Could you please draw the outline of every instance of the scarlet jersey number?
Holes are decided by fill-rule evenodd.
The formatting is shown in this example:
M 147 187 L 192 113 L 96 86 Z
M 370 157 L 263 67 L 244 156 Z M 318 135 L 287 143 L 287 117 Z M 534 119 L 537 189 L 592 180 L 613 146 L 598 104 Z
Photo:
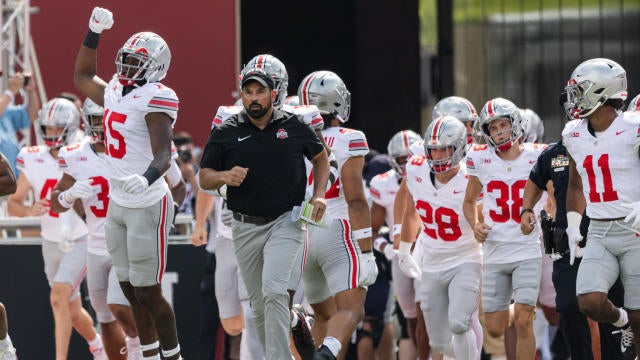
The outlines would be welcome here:
M 496 204 L 499 208 L 499 212 L 495 210 L 490 210 L 489 213 L 491 220 L 497 223 L 504 223 L 512 219 L 517 223 L 521 222 L 520 214 L 522 203 L 523 202 L 521 192 L 524 188 L 527 180 L 517 180 L 511 187 L 503 181 L 498 181 L 492 180 L 487 185 L 487 192 L 492 193 L 495 191 L 499 192 L 499 196 L 496 197 Z M 513 201 L 509 206 L 509 200 Z
M 604 187 L 604 191 L 602 193 L 598 193 L 596 189 L 596 174 L 594 168 L 593 155 L 586 156 L 582 165 L 588 176 L 589 194 L 589 198 L 592 203 L 614 201 L 618 200 L 618 196 L 617 191 L 614 190 L 609 165 L 609 154 L 602 154 L 597 161 L 597 165 L 600 169 L 601 174 Z
M 100 190 L 97 194 L 97 198 L 101 204 L 101 206 L 92 205 L 90 208 L 91 212 L 98 218 L 102 218 L 106 217 L 109 200 L 108 194 L 109 192 L 108 180 L 101 176 L 91 177 L 91 185 L 96 185 L 100 187 Z
M 119 159 L 123 158 L 126 153 L 126 145 L 124 137 L 121 133 L 113 129 L 113 124 L 114 122 L 123 124 L 126 121 L 127 115 L 111 111 L 105 114 L 106 122 L 105 129 L 106 127 L 105 136 L 105 152 L 108 156 Z
M 430 204 L 421 200 L 418 200 L 415 206 L 424 226 L 423 230 L 426 235 L 434 239 L 438 239 L 438 237 L 447 242 L 458 240 L 462 234 L 459 224 L 459 216 L 454 210 L 444 207 L 439 207 L 434 210 Z M 435 228 L 430 227 L 435 223 Z
M 39 199 L 46 199 L 50 194 L 53 190 L 58 180 L 56 179 L 46 179 L 39 195 Z M 50 210 L 49 212 L 49 216 L 55 218 L 59 217 L 59 214 Z

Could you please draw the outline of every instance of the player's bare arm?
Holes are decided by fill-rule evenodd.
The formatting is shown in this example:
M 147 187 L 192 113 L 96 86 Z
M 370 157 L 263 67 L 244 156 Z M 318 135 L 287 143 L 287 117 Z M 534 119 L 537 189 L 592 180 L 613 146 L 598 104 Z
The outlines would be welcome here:
M 195 224 L 190 238 L 193 245 L 196 246 L 207 245 L 208 235 L 206 228 L 206 220 L 209 216 L 213 208 L 214 200 L 214 196 L 206 193 L 203 191 L 199 191 L 196 196 L 195 207 Z
M 478 242 L 483 242 L 486 240 L 488 233 L 491 228 L 479 219 L 477 204 L 477 199 L 481 192 L 483 187 L 477 176 L 470 175 L 465 194 L 465 198 L 463 204 L 463 212 L 466 219 L 474 231 L 474 236 Z
M 385 221 L 386 209 L 382 206 L 373 201 L 371 208 L 371 220 L 372 234 L 372 238 L 375 239 L 379 236 L 379 231 Z
M 242 184 L 247 175 L 249 168 L 244 168 L 239 166 L 235 166 L 231 169 L 226 171 L 218 171 L 211 168 L 202 168 L 199 172 L 199 183 L 201 188 L 207 190 L 217 190 L 223 185 L 238 187 Z
M 0 196 L 12 194 L 16 191 L 17 187 L 17 182 L 15 176 L 9 163 L 7 158 L 0 152 Z
M 58 199 L 61 193 L 69 189 L 74 185 L 76 181 L 73 177 L 66 173 L 64 173 L 62 177 L 57 183 L 52 193 L 51 200 L 51 207 L 52 211 L 59 213 L 65 212 L 70 209 L 61 205 Z
M 348 205 L 349 220 L 353 231 L 368 228 L 371 226 L 370 212 L 364 189 L 362 178 L 362 172 L 364 165 L 364 156 L 356 156 L 348 159 L 344 164 L 341 171 L 341 178 L 345 199 Z M 371 237 L 366 237 L 358 240 L 360 248 L 364 252 L 372 251 L 372 244 Z
M 394 230 L 403 227 L 403 222 L 402 224 L 405 208 L 407 202 L 411 202 L 410 195 L 405 179 L 402 180 L 396 193 L 396 196 L 394 200 L 394 228 L 392 232 L 393 245 L 394 249 L 398 249 L 400 244 L 401 236 L 400 232 Z
M 566 208 L 567 212 L 574 211 L 579 214 L 583 214 L 586 207 L 586 200 L 582 191 L 583 187 L 581 178 L 577 171 L 575 163 L 571 156 L 569 156 L 569 181 L 567 191 L 567 200 Z
M 321 151 L 313 157 L 310 162 L 312 163 L 312 173 L 314 180 L 314 186 L 313 195 L 309 202 L 314 206 L 314 209 L 311 218 L 315 221 L 321 220 L 325 213 L 326 207 L 326 201 L 324 198 L 326 187 L 329 177 L 329 163 L 328 156 L 326 151 Z
M 525 185 L 523 197 L 522 213 L 521 218 L 521 224 L 520 222 L 521 231 L 524 235 L 528 235 L 533 231 L 536 220 L 536 216 L 533 210 L 533 208 L 540 199 L 544 190 L 538 188 L 538 186 L 529 179 L 528 179 Z
M 401 241 L 406 242 L 413 243 L 418 235 L 420 231 L 421 227 L 421 220 L 415 208 L 413 198 L 408 190 L 405 196 L 406 200 L 404 203 L 404 211 L 402 217 L 402 229 L 400 235 Z
M 172 127 L 171 129 L 172 118 L 168 115 L 164 113 L 155 112 L 146 114 L 145 119 L 149 133 L 151 147 L 153 155 L 153 159 L 148 168 L 154 168 L 158 170 L 160 174 L 165 173 L 171 165 L 171 147 Z
M 28 194 L 31 189 L 31 185 L 25 175 L 21 173 L 18 178 L 17 183 L 17 187 L 15 193 L 8 198 L 7 204 L 7 208 L 9 215 L 18 217 L 35 216 L 39 216 L 49 211 L 49 207 L 45 199 L 38 200 L 31 206 L 25 206 L 24 203 L 27 198 Z

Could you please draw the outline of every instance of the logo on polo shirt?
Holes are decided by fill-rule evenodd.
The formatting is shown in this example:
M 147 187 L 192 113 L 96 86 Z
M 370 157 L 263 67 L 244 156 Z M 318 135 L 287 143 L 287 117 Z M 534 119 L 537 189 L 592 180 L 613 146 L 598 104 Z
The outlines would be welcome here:
M 288 137 L 288 134 L 286 130 L 282 128 L 277 131 L 276 136 L 279 139 L 284 139 Z

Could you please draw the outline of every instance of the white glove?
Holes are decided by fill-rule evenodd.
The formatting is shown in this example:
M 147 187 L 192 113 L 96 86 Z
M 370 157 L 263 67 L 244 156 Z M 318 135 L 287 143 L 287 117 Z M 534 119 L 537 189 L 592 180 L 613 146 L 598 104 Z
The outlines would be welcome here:
M 110 29 L 114 25 L 113 14 L 109 10 L 98 7 L 94 7 L 89 23 L 89 28 L 92 32 L 100 34 L 104 30 Z
M 373 252 L 372 251 L 367 253 L 363 253 L 359 255 L 359 262 L 360 268 L 359 275 L 360 281 L 359 286 L 367 286 L 372 285 L 377 280 L 378 270 Z
M 621 203 L 622 206 L 632 211 L 625 217 L 624 221 L 629 222 L 631 227 L 634 229 L 640 230 L 640 202 L 636 202 L 632 203 Z
M 393 249 L 393 244 L 389 243 L 390 244 L 387 244 L 383 251 L 383 252 L 385 256 L 388 260 L 392 260 L 397 255 L 397 251 Z
M 411 278 L 421 278 L 422 272 L 419 265 L 412 256 L 410 252 L 411 247 L 412 243 L 401 241 L 398 253 L 398 258 L 399 266 L 403 273 L 407 276 Z
M 76 181 L 72 187 L 63 192 L 64 200 L 69 203 L 71 203 L 77 199 L 87 198 L 93 195 L 94 191 L 90 180 L 86 180 Z
M 570 252 L 570 265 L 573 265 L 575 258 L 581 258 L 583 254 L 582 250 L 579 246 L 579 242 L 582 241 L 583 237 L 581 234 L 579 229 L 582 216 L 575 211 L 571 211 L 567 213 L 567 222 L 568 226 L 566 232 L 568 239 L 568 244 Z
M 133 174 L 117 180 L 122 182 L 121 186 L 124 191 L 131 194 L 139 194 L 147 190 L 149 186 L 148 181 L 145 177 L 137 174 Z

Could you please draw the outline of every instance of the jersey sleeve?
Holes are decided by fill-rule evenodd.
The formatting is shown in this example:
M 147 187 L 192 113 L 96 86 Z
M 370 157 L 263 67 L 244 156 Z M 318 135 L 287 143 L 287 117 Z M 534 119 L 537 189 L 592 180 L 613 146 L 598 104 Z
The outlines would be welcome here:
M 75 179 L 79 179 L 80 175 L 77 171 L 78 168 L 76 164 L 82 161 L 83 153 L 88 145 L 90 143 L 85 143 L 81 144 L 78 144 L 62 147 L 59 152 L 57 161 L 58 167 L 62 172 L 67 174 Z M 84 157 L 86 158 L 86 154 Z
M 550 171 L 551 165 L 550 161 L 555 144 L 553 144 L 546 148 L 539 156 L 536 163 L 534 164 L 530 173 L 529 178 L 539 189 L 544 190 L 546 189 L 546 185 L 549 180 L 551 180 L 551 175 Z
M 473 176 L 478 176 L 478 172 L 476 168 L 475 162 L 474 158 L 475 159 L 479 158 L 477 157 L 478 153 L 475 151 L 471 150 L 467 155 L 466 159 L 465 164 L 467 170 L 467 174 Z
M 212 128 L 221 125 L 225 121 L 232 116 L 241 112 L 243 108 L 242 106 L 220 106 L 217 111 L 212 121 Z
M 166 114 L 173 119 L 172 126 L 174 126 L 177 119 L 177 115 L 179 107 L 179 101 L 175 92 L 170 88 L 158 83 L 147 84 L 151 87 L 146 99 L 143 111 L 146 113 L 158 112 Z
M 364 156 L 369 152 L 368 144 L 365 135 L 360 131 L 344 128 L 340 129 L 341 134 L 338 138 L 340 139 L 340 145 L 344 151 L 336 151 L 336 155 L 339 163 L 343 163 L 351 157 Z
M 377 175 L 371 180 L 370 185 L 370 192 L 373 203 L 374 202 L 382 206 L 385 206 L 382 196 L 382 179 L 380 175 Z
M 300 105 L 289 108 L 289 110 L 293 113 L 299 116 L 303 123 L 315 130 L 322 130 L 324 127 L 324 122 L 322 117 L 317 106 L 313 105 Z

